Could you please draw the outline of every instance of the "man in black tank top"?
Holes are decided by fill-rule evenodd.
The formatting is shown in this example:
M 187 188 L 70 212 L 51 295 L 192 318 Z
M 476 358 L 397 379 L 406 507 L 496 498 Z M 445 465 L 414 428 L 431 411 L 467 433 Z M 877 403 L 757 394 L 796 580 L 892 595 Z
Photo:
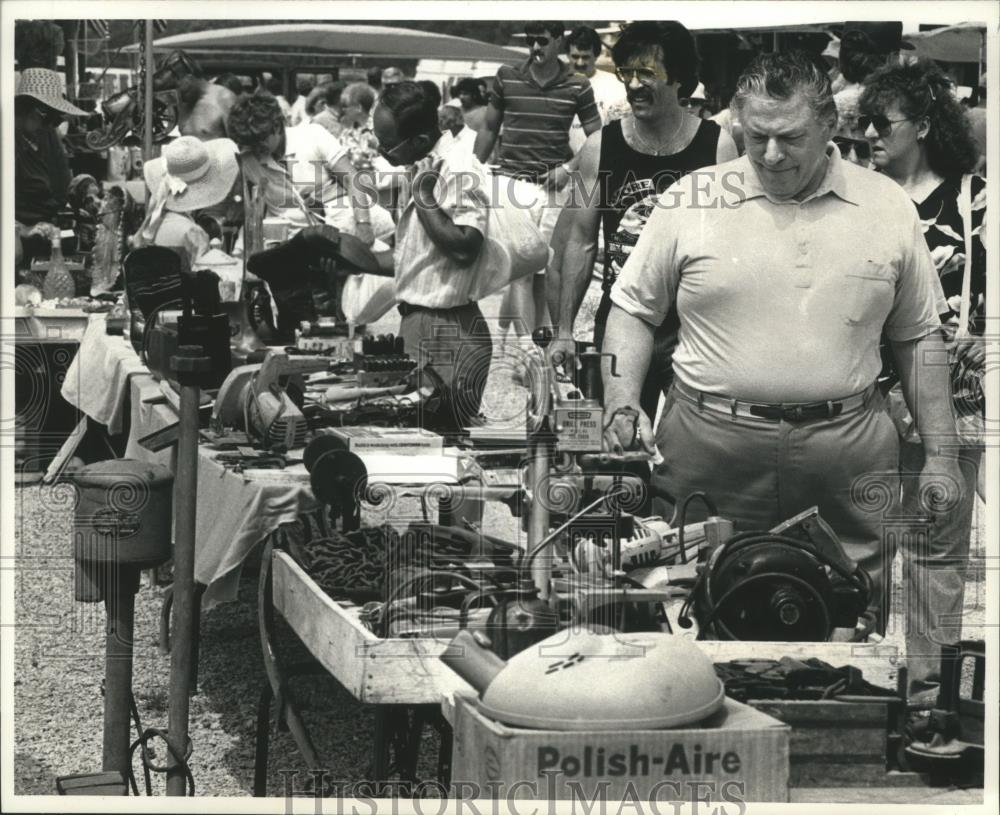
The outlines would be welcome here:
M 698 58 L 693 36 L 678 21 L 645 22 L 627 25 L 611 52 L 618 77 L 625 84 L 631 114 L 591 135 L 580 153 L 577 193 L 563 211 L 553 239 L 556 255 L 548 291 L 551 313 L 557 317 L 558 337 L 550 347 L 550 358 L 559 361 L 559 353 L 571 371 L 574 351 L 573 324 L 589 284 L 596 256 L 598 229 L 603 229 L 605 252 L 601 302 L 595 317 L 594 342 L 600 349 L 611 304 L 609 292 L 655 205 L 656 198 L 671 184 L 693 171 L 738 157 L 734 142 L 716 123 L 699 119 L 686 112 L 679 102 L 697 87 Z M 676 343 L 677 321 L 673 310 L 656 333 L 653 360 L 642 391 L 641 406 L 653 421 L 661 391 L 665 393 L 670 385 L 672 353 Z

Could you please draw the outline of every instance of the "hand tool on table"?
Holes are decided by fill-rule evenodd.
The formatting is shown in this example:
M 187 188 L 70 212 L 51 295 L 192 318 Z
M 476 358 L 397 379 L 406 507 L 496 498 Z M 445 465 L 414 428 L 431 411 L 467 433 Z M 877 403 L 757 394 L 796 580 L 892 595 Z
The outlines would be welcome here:
M 305 385 L 302 377 L 306 374 L 326 371 L 330 364 L 329 358 L 321 356 L 291 356 L 271 351 L 260 364 L 240 366 L 232 371 L 219 389 L 211 422 L 214 430 L 221 433 L 224 428 L 235 428 L 243 430 L 267 446 L 282 445 L 288 449 L 303 446 L 306 440 L 307 424 L 301 409 L 288 393 L 290 384 L 303 393 Z

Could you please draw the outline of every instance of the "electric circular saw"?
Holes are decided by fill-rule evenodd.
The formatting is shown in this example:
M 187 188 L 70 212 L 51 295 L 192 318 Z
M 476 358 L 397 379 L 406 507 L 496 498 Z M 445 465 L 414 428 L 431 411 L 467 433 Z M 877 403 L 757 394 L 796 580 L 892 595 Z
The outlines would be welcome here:
M 212 426 L 219 433 L 225 428 L 239 428 L 266 447 L 283 446 L 287 449 L 305 446 L 308 426 L 301 408 L 301 397 L 305 390 L 304 375 L 328 370 L 330 363 L 329 357 L 309 356 L 289 356 L 283 353 L 271 353 L 259 364 L 239 366 L 233 369 L 219 390 L 212 416 Z

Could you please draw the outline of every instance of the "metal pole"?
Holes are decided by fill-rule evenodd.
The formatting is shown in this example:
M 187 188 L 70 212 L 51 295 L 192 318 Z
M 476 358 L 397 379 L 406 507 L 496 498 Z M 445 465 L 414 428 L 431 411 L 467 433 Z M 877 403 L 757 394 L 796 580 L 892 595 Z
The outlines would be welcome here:
M 529 465 L 529 476 L 532 498 L 529 513 L 527 551 L 531 552 L 545 537 L 548 532 L 550 516 L 547 496 L 543 496 L 549 470 L 549 443 L 545 436 L 548 430 L 547 421 L 543 427 L 541 439 L 537 436 L 531 441 L 531 459 Z M 533 579 L 542 599 L 548 599 L 551 568 L 551 554 L 547 552 L 540 552 L 535 557 L 531 565 Z
M 153 51 L 153 22 L 146 19 L 143 23 L 144 34 L 143 45 L 144 58 L 142 62 L 143 72 L 143 159 L 144 163 L 153 159 L 153 96 L 154 92 L 155 58 Z M 146 188 L 145 193 L 146 204 L 148 204 L 150 191 Z
M 210 369 L 210 361 L 199 346 L 181 346 L 171 363 L 180 384 L 179 433 L 175 479 L 175 531 L 173 599 L 173 640 L 171 646 L 171 673 L 168 724 L 169 741 L 176 755 L 186 756 L 188 743 L 189 697 L 193 674 L 193 635 L 195 623 L 194 568 L 197 496 L 198 439 L 199 431 L 199 393 L 198 374 Z M 186 775 L 176 760 L 170 755 L 167 776 L 167 795 L 182 796 L 186 793 Z
M 534 376 L 537 389 L 537 399 L 529 400 L 529 412 L 535 412 L 529 419 L 537 428 L 529 435 L 528 446 L 530 459 L 528 469 L 528 486 L 531 493 L 531 502 L 528 509 L 527 540 L 527 552 L 532 552 L 548 533 L 550 524 L 550 514 L 546 487 L 550 468 L 551 444 L 551 430 L 549 420 L 552 396 L 552 370 L 545 360 L 535 363 Z M 547 552 L 536 553 L 531 565 L 532 577 L 542 599 L 548 599 L 551 570 L 551 555 Z
M 134 602 L 139 580 L 139 570 L 125 566 L 108 566 L 105 572 L 106 640 L 106 653 L 103 750 L 102 769 L 109 772 L 116 771 L 121 773 L 123 778 L 128 778 L 129 762 L 131 693 L 133 672 Z

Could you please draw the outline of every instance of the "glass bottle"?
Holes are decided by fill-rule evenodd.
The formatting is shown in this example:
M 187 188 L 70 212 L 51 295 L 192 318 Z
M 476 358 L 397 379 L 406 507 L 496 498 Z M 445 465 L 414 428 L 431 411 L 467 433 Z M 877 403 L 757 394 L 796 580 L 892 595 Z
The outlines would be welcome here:
M 75 297 L 75 281 L 68 269 L 62 254 L 61 238 L 57 233 L 51 240 L 51 252 L 48 271 L 43 284 L 43 295 L 46 300 L 69 298 Z

